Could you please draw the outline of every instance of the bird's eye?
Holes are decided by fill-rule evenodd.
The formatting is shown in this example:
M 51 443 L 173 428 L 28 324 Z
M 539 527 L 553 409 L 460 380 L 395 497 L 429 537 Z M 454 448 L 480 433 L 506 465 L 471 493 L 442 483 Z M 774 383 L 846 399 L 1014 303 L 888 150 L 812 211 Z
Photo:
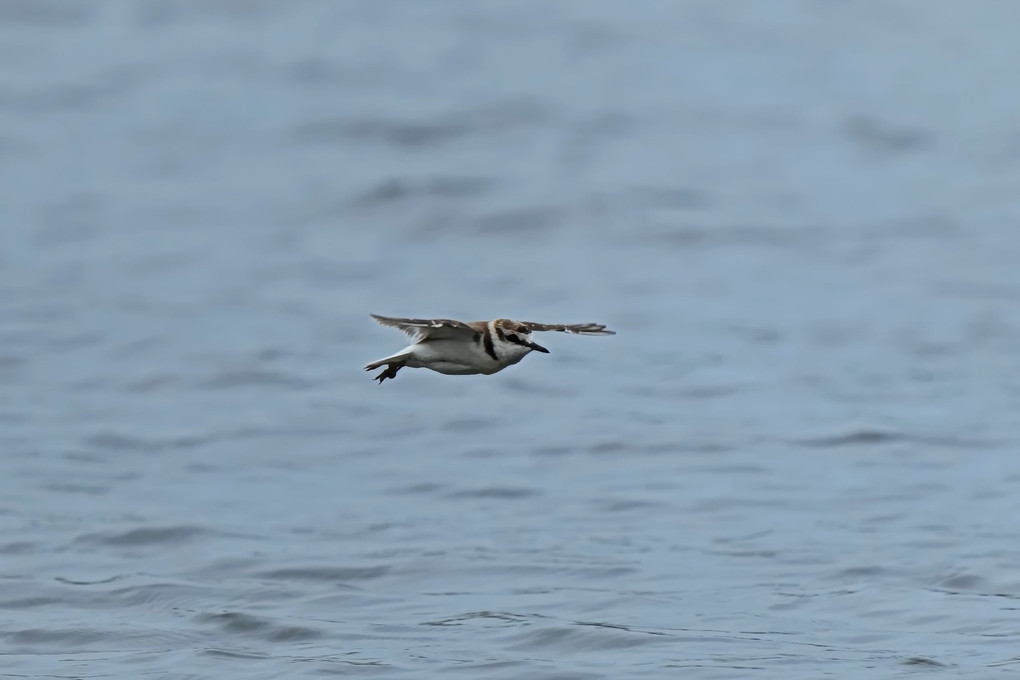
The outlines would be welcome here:
M 520 326 L 515 330 L 519 333 L 528 333 L 528 328 L 524 326 Z
M 509 341 L 513 343 L 518 343 L 519 339 L 517 335 L 511 333 L 506 336 Z

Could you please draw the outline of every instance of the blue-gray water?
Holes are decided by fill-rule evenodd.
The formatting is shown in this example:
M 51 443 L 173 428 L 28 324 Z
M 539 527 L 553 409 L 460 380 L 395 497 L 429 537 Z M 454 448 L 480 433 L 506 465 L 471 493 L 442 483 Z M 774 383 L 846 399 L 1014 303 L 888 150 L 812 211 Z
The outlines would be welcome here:
M 1013 2 L 440 2 L 2 0 L 0 21 L 0 677 L 234 679 L 315 677 L 544 679 L 999 677 L 1020 671 L 1020 399 L 1020 4 Z M 449 377 L 410 368 L 380 387 L 360 367 L 403 346 L 402 335 L 372 323 L 369 314 L 609 323 L 616 337 L 543 336 L 551 350 L 494 376 Z

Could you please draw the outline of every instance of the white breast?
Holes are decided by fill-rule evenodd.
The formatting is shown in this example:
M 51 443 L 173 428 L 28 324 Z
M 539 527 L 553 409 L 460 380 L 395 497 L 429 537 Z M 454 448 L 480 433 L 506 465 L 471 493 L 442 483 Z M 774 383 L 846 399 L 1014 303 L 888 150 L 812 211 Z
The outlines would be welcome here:
M 529 348 L 506 342 L 502 342 L 497 338 L 493 338 L 493 346 L 497 356 L 495 361 L 484 349 L 483 343 L 467 342 L 460 340 L 438 340 L 415 344 L 408 348 L 413 354 L 407 361 L 408 367 L 424 367 L 447 375 L 491 374 L 517 363 L 532 350 Z

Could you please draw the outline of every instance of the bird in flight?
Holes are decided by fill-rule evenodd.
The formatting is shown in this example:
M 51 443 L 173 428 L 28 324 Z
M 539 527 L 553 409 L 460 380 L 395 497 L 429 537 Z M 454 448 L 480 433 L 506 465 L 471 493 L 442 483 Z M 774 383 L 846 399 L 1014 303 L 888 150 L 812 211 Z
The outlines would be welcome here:
M 373 314 L 373 318 L 380 324 L 398 329 L 410 336 L 415 342 L 397 353 L 367 364 L 364 370 L 369 371 L 385 366 L 385 370 L 372 378 L 382 383 L 386 378 L 393 379 L 402 367 L 427 368 L 446 375 L 492 374 L 519 362 L 532 351 L 549 353 L 548 349 L 534 342 L 531 335 L 535 332 L 555 331 L 583 335 L 615 335 L 602 324 L 548 324 L 512 320 L 503 318 L 487 321 L 464 322 L 448 319 L 417 319 L 385 317 Z

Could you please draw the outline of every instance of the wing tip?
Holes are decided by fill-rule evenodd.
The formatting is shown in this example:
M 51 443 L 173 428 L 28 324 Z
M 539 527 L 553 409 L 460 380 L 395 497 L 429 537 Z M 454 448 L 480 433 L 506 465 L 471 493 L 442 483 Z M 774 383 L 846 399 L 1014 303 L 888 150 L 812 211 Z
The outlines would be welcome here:
M 590 323 L 592 324 L 586 324 L 582 327 L 577 329 L 577 334 L 596 335 L 615 335 L 617 332 L 607 329 L 605 324 Z

